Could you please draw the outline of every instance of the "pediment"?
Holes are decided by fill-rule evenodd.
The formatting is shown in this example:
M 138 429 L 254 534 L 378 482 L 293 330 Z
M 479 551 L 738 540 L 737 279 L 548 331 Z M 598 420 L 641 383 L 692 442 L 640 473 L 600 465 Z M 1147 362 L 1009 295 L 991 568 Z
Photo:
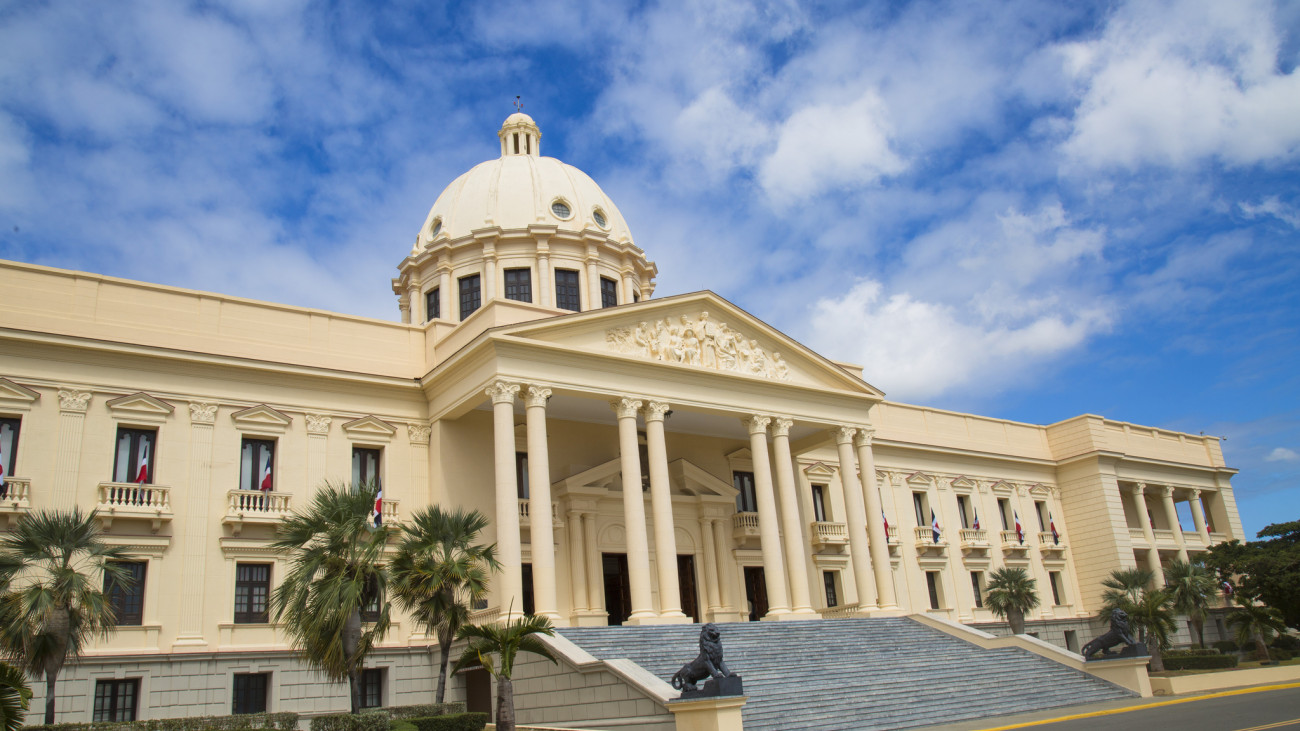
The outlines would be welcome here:
M 40 398 L 40 393 L 5 378 L 0 377 L 0 404 L 15 406 L 28 407 Z
M 1015 484 L 1006 480 L 1000 480 L 990 485 L 990 490 L 998 494 L 1010 495 L 1015 492 L 1016 488 Z
M 292 422 L 291 417 L 265 404 L 261 404 L 235 412 L 230 416 L 239 428 L 278 432 L 283 433 Z
M 930 474 L 920 471 L 909 474 L 903 480 L 910 485 L 919 486 L 924 486 L 928 487 L 934 481 Z
M 709 373 L 775 383 L 848 390 L 879 399 L 884 394 L 836 364 L 713 293 L 707 291 L 641 302 L 636 304 L 499 328 L 498 335 L 544 342 L 611 357 L 642 361 L 685 373 Z
M 106 406 L 116 415 L 123 418 L 144 418 L 150 420 L 160 420 L 165 418 L 174 411 L 174 406 L 144 392 L 138 392 L 107 401 Z
M 972 492 L 976 491 L 978 487 L 978 483 L 974 480 L 963 475 L 952 479 L 950 483 L 953 489 L 968 490 Z
M 818 461 L 804 468 L 804 472 L 810 480 L 821 479 L 831 480 L 837 473 L 837 469 L 822 462 Z
M 707 499 L 716 498 L 727 501 L 735 500 L 736 491 L 732 485 L 685 459 L 677 459 L 668 464 L 670 491 L 676 495 L 696 496 Z M 584 494 L 589 495 L 610 492 L 622 492 L 622 479 L 621 460 L 616 458 L 554 483 L 552 487 L 555 495 Z
M 684 459 L 678 459 L 669 463 L 669 475 L 674 493 L 707 497 L 717 497 L 732 501 L 738 492 L 733 485 L 713 475 L 702 468 Z
M 396 432 L 397 428 L 373 415 L 368 415 L 343 424 L 342 428 L 352 439 L 389 441 Z

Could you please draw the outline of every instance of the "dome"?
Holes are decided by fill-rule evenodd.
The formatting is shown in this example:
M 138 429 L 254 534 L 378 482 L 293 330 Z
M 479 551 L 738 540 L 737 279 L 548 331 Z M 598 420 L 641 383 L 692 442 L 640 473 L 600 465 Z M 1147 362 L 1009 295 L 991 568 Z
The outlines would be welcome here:
M 541 132 L 530 116 L 516 112 L 508 117 L 498 134 L 501 141 L 501 157 L 480 164 L 457 178 L 439 195 L 427 217 L 417 245 L 430 245 L 435 239 L 446 237 L 455 240 L 470 235 L 474 230 L 495 227 L 505 231 L 526 229 L 535 225 L 555 226 L 559 231 L 577 233 L 587 230 L 599 232 L 613 242 L 634 244 L 629 228 L 619 210 L 599 186 L 586 173 L 557 159 L 540 155 Z

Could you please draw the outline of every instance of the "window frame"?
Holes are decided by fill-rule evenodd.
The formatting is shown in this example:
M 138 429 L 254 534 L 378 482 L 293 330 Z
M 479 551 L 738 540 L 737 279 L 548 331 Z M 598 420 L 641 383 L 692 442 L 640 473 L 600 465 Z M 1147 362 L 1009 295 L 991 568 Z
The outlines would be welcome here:
M 363 603 L 360 612 L 362 623 L 373 623 L 378 621 L 381 613 L 381 604 L 383 597 L 378 585 L 378 578 L 372 575 L 363 591 Z
M 943 609 L 943 598 L 940 584 L 941 580 L 941 572 L 937 571 L 926 571 L 927 588 L 929 597 L 930 607 L 933 610 L 939 610 Z
M 581 312 L 581 275 L 578 269 L 556 268 L 554 272 L 555 296 L 555 308 L 575 312 Z M 562 277 L 572 277 L 572 283 L 560 281 Z
M 927 493 L 923 491 L 912 491 L 914 511 L 917 519 L 917 525 L 921 527 L 927 527 L 932 524 L 927 515 L 928 501 Z
M 269 701 L 271 682 L 271 672 L 259 672 L 257 673 L 233 673 L 232 679 L 231 713 L 237 715 L 268 712 L 270 705 Z M 251 683 L 256 678 L 261 685 L 260 692 L 260 703 L 249 704 L 249 695 L 255 696 L 257 692 L 257 687 L 241 687 L 241 681 L 245 684 Z
M 618 281 L 610 277 L 600 276 L 600 282 L 601 308 L 614 307 L 618 305 Z
M 975 608 L 984 608 L 983 594 L 984 590 L 983 585 L 983 571 L 970 571 L 970 575 L 974 597 L 974 604 Z
M 115 626 L 143 626 L 144 595 L 148 564 L 148 560 L 113 560 L 112 563 L 131 568 L 131 572 L 136 575 L 132 584 L 129 588 L 118 585 L 112 574 L 104 572 L 103 593 L 108 602 L 113 605 L 116 617 Z
M 459 318 L 462 322 L 482 307 L 482 276 L 478 272 L 458 278 Z
M 261 484 L 264 472 L 263 467 L 266 463 L 259 459 L 261 455 L 260 448 L 269 449 L 269 466 L 271 473 L 271 484 L 269 492 L 275 492 L 277 483 L 276 472 L 276 454 L 277 440 L 273 438 L 253 437 L 245 436 L 241 438 L 240 457 L 240 476 L 238 489 L 248 491 L 262 491 Z M 250 446 L 255 449 L 248 463 L 249 469 L 245 470 L 245 451 Z
M 1037 515 L 1040 531 L 1038 532 L 1047 532 L 1048 528 L 1047 527 L 1048 523 L 1045 516 L 1046 506 L 1046 502 L 1041 500 L 1035 500 L 1034 502 L 1036 515 Z
M 270 623 L 269 610 L 269 599 L 272 586 L 273 563 L 255 562 L 236 562 L 235 567 L 235 583 L 233 624 L 266 624 Z M 243 567 L 254 568 L 265 568 L 266 574 L 265 579 L 241 578 L 241 571 Z M 247 587 L 248 591 L 241 602 L 241 588 Z M 255 608 L 260 597 L 262 608 L 259 612 Z M 262 588 L 264 593 L 259 597 L 256 589 Z M 246 607 L 241 610 L 241 603 Z
M 733 470 L 733 485 L 737 490 L 736 503 L 738 513 L 757 513 L 756 490 L 753 471 Z
M 440 287 L 435 287 L 425 292 L 425 312 L 426 316 L 425 323 L 436 319 L 441 319 L 441 310 Z
M 154 469 L 158 439 L 156 429 L 126 426 L 118 426 L 114 443 L 113 483 L 154 485 L 156 475 Z M 147 440 L 148 448 L 146 464 L 146 480 L 137 483 L 140 467 L 140 443 Z M 122 464 L 122 454 L 121 443 L 124 436 L 128 439 L 126 464 Z
M 372 479 L 375 485 L 382 485 L 383 453 L 383 448 L 353 445 L 352 450 L 352 480 L 354 485 L 364 485 Z M 368 473 L 365 457 L 374 457 L 373 475 Z
M 383 707 L 383 694 L 387 668 L 364 668 L 361 674 L 361 695 L 359 707 L 363 709 Z
M 839 602 L 838 589 L 836 579 L 837 572 L 833 571 L 823 571 L 823 583 L 827 605 L 828 609 L 839 606 Z
M 529 303 L 533 302 L 531 282 L 531 267 L 512 267 L 503 270 L 504 293 L 505 299 Z M 512 276 L 516 281 L 512 281 Z
M 518 499 L 525 500 L 530 499 L 530 485 L 528 477 L 528 453 L 525 451 L 515 451 L 515 467 Z
M 1013 526 L 1011 511 L 1010 498 L 997 498 L 998 509 L 1001 521 L 1003 531 L 1012 530 Z
M 815 521 L 820 522 L 827 522 L 829 521 L 825 497 L 826 485 L 820 484 L 810 484 L 810 492 L 812 508 Z
M 1062 579 L 1060 571 L 1054 571 L 1048 570 L 1049 587 L 1051 588 L 1054 607 L 1062 605 L 1063 588 L 1060 585 Z
M 15 475 L 16 458 L 21 434 L 21 417 L 0 417 L 0 482 Z M 6 426 L 10 427 L 9 446 L 4 445 L 3 430 Z M 0 498 L 7 496 L 7 487 L 0 487 Z
M 138 714 L 141 678 L 102 678 L 96 680 L 92 705 L 92 722 L 132 722 L 137 720 Z M 119 701 L 129 699 L 129 703 L 119 709 Z M 123 694 L 120 690 L 130 688 L 130 694 Z M 101 701 L 108 701 L 106 708 L 101 705 Z M 108 689 L 107 693 L 101 692 L 101 689 Z
M 971 521 L 970 512 L 971 502 L 969 496 L 965 494 L 957 494 L 956 497 L 959 515 L 962 529 L 971 529 Z

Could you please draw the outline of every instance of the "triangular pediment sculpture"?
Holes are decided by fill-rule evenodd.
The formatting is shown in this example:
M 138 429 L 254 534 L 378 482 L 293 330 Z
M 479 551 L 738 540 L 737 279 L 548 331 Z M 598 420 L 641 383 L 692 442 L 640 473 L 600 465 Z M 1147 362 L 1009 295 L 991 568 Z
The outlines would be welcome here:
M 343 424 L 342 428 L 354 439 L 364 439 L 388 441 L 397 431 L 395 426 L 384 421 L 373 415 L 368 415 Z
M 144 392 L 138 392 L 107 401 L 106 405 L 114 412 L 122 416 L 130 415 L 162 418 L 174 412 L 174 406 Z
M 822 479 L 827 480 L 833 479 L 837 472 L 836 468 L 819 461 L 804 468 L 804 472 L 810 480 Z
M 17 403 L 29 404 L 39 399 L 41 394 L 33 390 L 5 378 L 0 377 L 0 402 Z
M 283 433 L 292 422 L 291 417 L 265 404 L 260 404 L 231 414 L 233 422 L 242 428 L 268 430 Z

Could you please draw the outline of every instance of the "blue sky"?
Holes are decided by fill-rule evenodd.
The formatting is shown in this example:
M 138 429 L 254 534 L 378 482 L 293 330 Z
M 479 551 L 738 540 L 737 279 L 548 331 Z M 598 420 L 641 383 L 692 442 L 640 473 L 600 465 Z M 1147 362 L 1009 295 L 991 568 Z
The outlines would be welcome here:
M 1300 4 L 1249 1 L 1039 2 L 613 2 L 333 3 L 202 2 L 10 2 L 0 5 L 0 257 L 392 319 L 398 311 L 388 284 L 439 191 L 459 173 L 497 154 L 496 130 L 518 94 L 543 130 L 543 151 L 588 171 L 618 203 L 640 245 L 660 265 L 658 295 L 710 288 L 831 357 L 865 364 L 867 378 L 894 399 L 1038 423 L 1094 412 L 1118 420 L 1222 436 L 1247 533 L 1300 515 L 1300 73 Z

